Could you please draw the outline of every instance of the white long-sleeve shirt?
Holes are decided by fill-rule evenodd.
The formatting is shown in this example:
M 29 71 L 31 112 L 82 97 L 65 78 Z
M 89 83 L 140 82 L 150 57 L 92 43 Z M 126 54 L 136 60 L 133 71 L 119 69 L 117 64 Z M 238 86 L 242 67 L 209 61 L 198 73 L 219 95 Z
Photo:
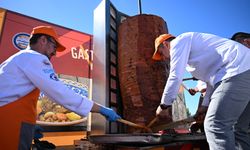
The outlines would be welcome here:
M 73 90 L 70 89 L 59 80 L 58 79 L 55 73 L 52 65 L 47 57 L 35 51 L 31 50 L 22 50 L 9 58 L 4 62 L 0 66 L 0 107 L 12 102 L 24 96 L 30 92 L 37 87 L 42 91 L 49 97 L 57 103 L 72 111 L 76 112 L 80 115 L 85 116 L 89 113 L 93 105 L 93 101 L 91 101 L 87 98 L 76 94 Z
M 171 105 L 176 98 L 186 67 L 188 68 L 187 71 L 189 71 L 194 77 L 207 83 L 206 95 L 202 104 L 204 106 L 208 106 L 211 95 L 215 84 L 222 80 L 236 75 L 246 71 L 250 69 L 250 50 L 246 47 L 234 41 L 214 35 L 205 33 L 187 32 L 189 33 L 184 33 L 176 37 L 170 44 L 170 73 L 162 96 L 161 103 Z

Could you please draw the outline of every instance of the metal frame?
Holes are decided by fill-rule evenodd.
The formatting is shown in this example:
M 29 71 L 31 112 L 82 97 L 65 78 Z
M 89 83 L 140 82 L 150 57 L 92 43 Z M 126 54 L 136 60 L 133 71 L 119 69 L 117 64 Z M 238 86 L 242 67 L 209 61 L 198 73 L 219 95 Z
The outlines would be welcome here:
M 94 31 L 93 44 L 94 58 L 93 62 L 94 66 L 93 73 L 93 100 L 94 100 L 103 105 L 110 107 L 115 110 L 118 114 L 122 114 L 122 103 L 119 85 L 118 70 L 118 29 L 120 22 L 128 16 L 118 11 L 109 0 L 103 0 L 99 5 L 94 11 Z M 92 126 L 92 131 L 97 130 L 102 133 L 123 133 L 123 126 L 116 122 L 110 123 L 105 120 L 101 117 L 93 113 Z

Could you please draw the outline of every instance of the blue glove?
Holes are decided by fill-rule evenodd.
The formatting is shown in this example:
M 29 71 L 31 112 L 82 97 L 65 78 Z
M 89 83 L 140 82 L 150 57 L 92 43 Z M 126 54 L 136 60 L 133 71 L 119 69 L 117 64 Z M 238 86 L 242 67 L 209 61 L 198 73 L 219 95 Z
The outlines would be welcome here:
M 104 116 L 105 116 L 107 120 L 112 121 L 110 122 L 116 121 L 116 120 L 121 118 L 115 111 L 109 108 L 105 107 L 101 107 L 100 109 L 100 113 Z

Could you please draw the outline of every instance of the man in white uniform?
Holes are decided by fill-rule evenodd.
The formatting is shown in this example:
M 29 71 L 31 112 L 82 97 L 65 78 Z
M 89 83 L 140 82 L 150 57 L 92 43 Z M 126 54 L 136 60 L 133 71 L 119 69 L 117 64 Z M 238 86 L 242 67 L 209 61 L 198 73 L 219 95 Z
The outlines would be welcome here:
M 195 88 L 192 88 L 188 89 L 188 91 L 191 95 L 195 95 L 198 91 L 199 92 L 202 94 L 200 95 L 204 97 L 205 96 L 206 88 L 206 83 L 200 80 L 199 81 L 198 79 L 197 84 Z
M 250 124 L 250 102 L 250 64 L 249 60 L 250 56 L 250 52 L 248 48 L 237 42 L 211 34 L 204 33 L 188 32 L 175 37 L 169 34 L 160 35 L 155 41 L 155 51 L 152 58 L 159 61 L 162 60 L 170 59 L 170 72 L 162 97 L 161 102 L 155 114 L 161 118 L 168 117 L 172 114 L 168 113 L 171 108 L 172 103 L 176 98 L 186 67 L 193 77 L 203 81 L 207 84 L 206 94 L 201 107 L 199 108 L 198 113 L 202 113 L 207 110 L 207 112 L 204 123 L 206 135 L 210 150 L 230 150 L 241 149 L 246 150 L 250 149 L 250 139 L 247 133 L 249 122 Z
M 110 121 L 115 121 L 121 117 L 111 109 L 94 102 L 85 97 L 78 95 L 72 90 L 68 89 L 57 77 L 49 59 L 57 53 L 66 49 L 60 42 L 54 29 L 49 26 L 39 26 L 34 28 L 31 34 L 29 47 L 25 50 L 20 51 L 9 58 L 0 65 L 0 121 L 1 119 L 0 128 L 0 148 L 4 150 L 30 149 L 33 136 L 35 122 L 36 120 L 36 103 L 41 89 L 46 95 L 57 103 L 72 111 L 73 111 L 82 116 L 87 116 L 89 112 L 95 112 L 100 113 Z
M 201 93 L 199 99 L 198 105 L 198 109 L 196 110 L 199 110 L 199 106 L 200 108 L 203 101 L 206 91 L 206 83 L 200 80 L 199 81 L 198 79 L 197 84 L 195 88 L 192 88 L 188 89 L 188 91 L 192 96 L 196 94 L 198 92 L 200 92 Z M 199 122 L 193 122 L 191 126 L 190 127 L 191 132 L 196 132 L 200 129 L 201 132 L 204 132 L 204 128 L 203 123 L 205 117 L 205 113 L 204 111 L 204 115 L 198 113 L 200 112 L 196 112 L 195 116 L 193 117 L 197 120 L 195 121 L 199 120 Z
M 234 34 L 231 38 L 231 40 L 237 41 L 238 42 L 244 45 L 249 48 L 250 48 L 250 33 L 242 32 L 238 32 Z

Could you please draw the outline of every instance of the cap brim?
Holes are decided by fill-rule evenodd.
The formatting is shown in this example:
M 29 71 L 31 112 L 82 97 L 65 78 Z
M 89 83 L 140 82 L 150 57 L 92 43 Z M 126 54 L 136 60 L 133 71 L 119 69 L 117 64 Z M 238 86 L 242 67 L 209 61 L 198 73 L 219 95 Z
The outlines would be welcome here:
M 158 61 L 162 59 L 161 55 L 158 53 L 158 50 L 156 50 L 153 55 L 152 58 L 153 60 L 157 60 Z
M 56 51 L 61 52 L 65 50 L 67 48 L 63 47 L 65 46 L 59 45 L 56 50 Z
M 58 39 L 55 39 L 58 45 L 57 49 L 56 50 L 56 51 L 61 52 L 65 50 L 67 48 L 61 44 Z

